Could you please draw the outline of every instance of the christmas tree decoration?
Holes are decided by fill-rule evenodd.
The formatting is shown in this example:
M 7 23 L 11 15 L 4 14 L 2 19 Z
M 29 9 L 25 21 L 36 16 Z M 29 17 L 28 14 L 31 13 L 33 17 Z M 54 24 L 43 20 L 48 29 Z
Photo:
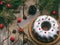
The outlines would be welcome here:
M 3 3 L 4 2 L 0 1 L 0 5 L 3 5 Z
M 13 12 L 14 8 L 15 10 L 18 9 L 19 6 L 22 5 L 22 0 L 3 0 L 1 1 L 0 2 L 0 14 L 1 12 L 0 17 L 0 24 L 1 22 L 4 26 L 8 26 L 8 24 L 11 24 L 16 18 L 16 17 Z M 21 21 L 21 20 L 20 19 L 20 21 Z
M 15 37 L 13 36 L 11 36 L 10 39 L 13 43 L 15 41 Z
M 12 9 L 15 9 L 16 10 L 21 4 L 22 6 L 23 0 L 11 0 L 10 3 L 12 5 Z
M 21 17 L 17 18 L 17 22 L 19 23 L 23 20 L 20 18 Z
M 3 24 L 0 24 L 0 29 L 2 29 L 4 27 Z
M 0 8 L 0 14 L 3 10 L 2 6 L 1 5 Z
M 3 10 L 3 3 L 4 2 L 0 1 L 0 14 Z
M 22 27 L 20 27 L 19 30 L 20 33 L 24 32 Z
M 7 4 L 7 8 L 11 8 L 11 4 Z
M 57 14 L 56 10 L 52 11 L 53 16 L 54 15 Z
M 37 8 L 33 5 L 32 4 L 29 8 L 28 13 L 29 15 L 33 15 L 36 14 Z

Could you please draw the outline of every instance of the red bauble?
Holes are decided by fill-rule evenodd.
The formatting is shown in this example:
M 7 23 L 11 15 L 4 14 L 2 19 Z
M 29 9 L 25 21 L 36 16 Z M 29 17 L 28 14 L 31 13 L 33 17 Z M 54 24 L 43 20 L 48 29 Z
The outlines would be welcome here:
M 19 32 L 23 32 L 23 28 L 21 26 L 19 29 Z
M 17 22 L 19 23 L 23 20 L 20 18 L 21 17 L 17 18 Z
M 3 3 L 4 2 L 0 1 L 0 5 L 3 5 Z
M 55 15 L 57 13 L 54 9 L 54 11 L 52 11 L 52 14 Z
M 3 24 L 0 24 L 0 29 L 2 29 L 4 27 Z
M 15 39 L 15 37 L 13 36 L 11 36 L 10 40 L 13 42 Z
M 7 4 L 7 8 L 11 8 L 11 4 Z

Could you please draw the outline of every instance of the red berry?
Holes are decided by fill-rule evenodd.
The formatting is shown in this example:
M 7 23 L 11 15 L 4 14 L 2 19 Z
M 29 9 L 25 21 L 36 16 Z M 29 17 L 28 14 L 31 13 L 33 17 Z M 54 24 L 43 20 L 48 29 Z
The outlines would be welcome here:
M 19 30 L 21 32 L 23 32 L 23 28 L 20 27 Z
M 40 28 L 39 29 L 40 31 Z
M 0 5 L 3 5 L 3 3 L 4 2 L 0 1 Z
M 46 32 L 45 33 L 46 35 Z
M 44 18 L 41 19 L 44 20 Z
M 10 40 L 13 41 L 15 40 L 15 37 L 13 36 L 11 36 Z
M 52 31 L 53 31 L 53 30 L 52 29 Z
M 2 29 L 4 27 L 3 24 L 0 24 L 0 29 Z
M 55 26 L 55 24 L 52 25 Z
M 51 18 L 47 19 L 50 20 L 50 19 Z
M 52 13 L 54 16 L 56 13 L 55 9 Z
M 40 24 L 40 22 L 37 23 Z
M 11 4 L 7 4 L 7 8 L 11 8 Z
M 17 19 L 18 23 L 19 23 L 23 20 L 20 18 Z

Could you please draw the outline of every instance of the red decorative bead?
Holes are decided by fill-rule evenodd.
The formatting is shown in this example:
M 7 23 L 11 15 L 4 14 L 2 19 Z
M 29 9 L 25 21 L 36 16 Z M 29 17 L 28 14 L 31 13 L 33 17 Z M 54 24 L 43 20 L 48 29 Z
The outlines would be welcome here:
M 47 19 L 50 20 L 50 18 Z
M 55 26 L 55 24 L 52 25 Z
M 37 23 L 40 24 L 40 22 Z
M 52 31 L 53 31 L 53 30 L 52 29 Z
M 39 29 L 40 31 L 40 28 Z
M 0 29 L 2 29 L 4 27 L 3 24 L 0 24 Z
M 13 36 L 11 36 L 10 40 L 13 42 L 15 39 L 15 37 Z
M 7 4 L 7 8 L 11 8 L 11 4 Z
M 23 32 L 23 28 L 20 27 L 19 30 L 21 32 Z
M 44 20 L 44 18 L 41 19 Z
M 19 23 L 23 20 L 21 18 L 17 18 L 18 23 Z
M 0 5 L 3 5 L 3 3 L 4 2 L 0 1 Z
M 45 33 L 46 35 L 46 32 Z
M 55 9 L 53 12 L 52 10 L 52 14 L 55 15 L 56 13 Z

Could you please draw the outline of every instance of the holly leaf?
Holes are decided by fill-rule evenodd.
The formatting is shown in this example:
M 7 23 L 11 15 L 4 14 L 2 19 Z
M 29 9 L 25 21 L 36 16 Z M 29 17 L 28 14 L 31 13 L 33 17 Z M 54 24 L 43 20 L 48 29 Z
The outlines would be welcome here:
M 0 14 L 3 10 L 3 7 L 1 5 L 0 8 Z
M 5 22 L 5 18 L 2 14 L 2 17 L 0 14 L 0 23 L 1 23 L 5 26 L 7 26 L 7 23 Z

